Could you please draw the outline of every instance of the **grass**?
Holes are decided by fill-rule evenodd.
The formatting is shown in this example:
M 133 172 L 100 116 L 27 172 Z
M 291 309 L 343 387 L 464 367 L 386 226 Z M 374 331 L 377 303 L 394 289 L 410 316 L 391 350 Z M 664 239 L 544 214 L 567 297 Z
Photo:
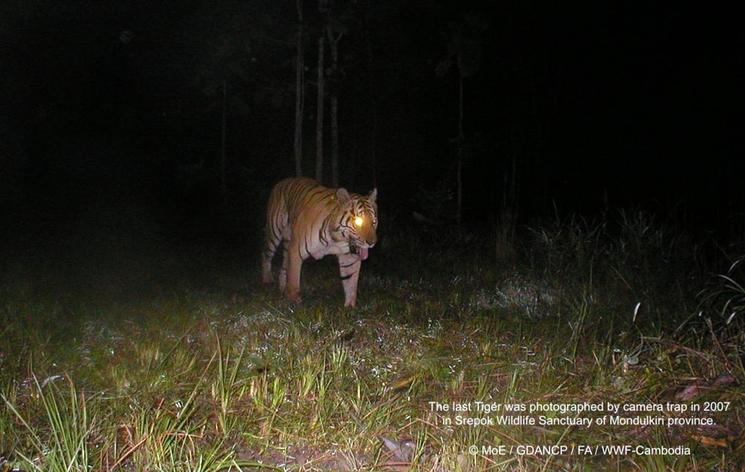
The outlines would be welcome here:
M 211 271 L 204 286 L 177 283 L 148 296 L 108 300 L 74 296 L 48 296 L 7 286 L 0 314 L 0 456 L 0 469 L 59 471 L 396 470 L 468 471 L 473 470 L 737 470 L 745 464 L 743 335 L 741 329 L 742 279 L 734 269 L 708 280 L 692 260 L 686 239 L 663 230 L 643 214 L 622 217 L 620 226 L 572 219 L 528 231 L 520 244 L 495 242 L 493 238 L 431 233 L 388 236 L 364 266 L 357 310 L 345 310 L 333 260 L 304 267 L 304 305 L 292 307 L 271 289 L 261 288 L 254 272 Z M 716 424 L 706 426 L 524 425 L 466 426 L 446 423 L 455 413 L 433 410 L 431 402 L 469 404 L 478 401 L 490 404 L 663 403 L 728 405 L 726 410 L 700 414 L 664 412 L 661 417 L 711 416 Z M 607 443 L 690 448 L 690 455 L 625 455 L 469 454 L 469 446 L 600 446 Z M 574 413 L 546 412 L 548 418 L 574 417 Z

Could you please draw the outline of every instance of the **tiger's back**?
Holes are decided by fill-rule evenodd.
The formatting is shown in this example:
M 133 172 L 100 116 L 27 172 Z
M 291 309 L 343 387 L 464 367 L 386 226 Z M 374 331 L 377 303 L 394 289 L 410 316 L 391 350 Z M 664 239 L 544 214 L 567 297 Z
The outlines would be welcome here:
M 279 229 L 296 220 L 302 210 L 316 210 L 323 209 L 324 205 L 334 194 L 333 190 L 320 186 L 315 180 L 308 178 L 288 178 L 277 183 L 272 190 L 267 209 L 267 226 L 276 225 Z
M 271 261 L 281 243 L 283 247 L 283 260 L 279 275 L 279 287 L 292 301 L 300 301 L 299 287 L 302 262 L 309 257 L 318 259 L 330 254 L 338 256 L 345 296 L 345 305 L 354 306 L 356 302 L 356 291 L 361 261 L 367 258 L 368 251 L 376 242 L 377 215 L 376 190 L 365 196 L 350 194 L 345 188 L 333 189 L 324 187 L 314 180 L 307 178 L 288 178 L 277 183 L 272 190 L 267 207 L 267 214 L 264 251 L 262 255 L 262 279 L 264 283 L 272 283 Z

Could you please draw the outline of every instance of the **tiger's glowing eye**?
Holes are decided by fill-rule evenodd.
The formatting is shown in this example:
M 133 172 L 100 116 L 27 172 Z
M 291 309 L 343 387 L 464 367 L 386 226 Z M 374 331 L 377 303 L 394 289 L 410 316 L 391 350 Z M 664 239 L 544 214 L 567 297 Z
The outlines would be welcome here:
M 354 219 L 354 224 L 359 227 L 361 227 L 364 221 L 363 217 L 357 216 Z

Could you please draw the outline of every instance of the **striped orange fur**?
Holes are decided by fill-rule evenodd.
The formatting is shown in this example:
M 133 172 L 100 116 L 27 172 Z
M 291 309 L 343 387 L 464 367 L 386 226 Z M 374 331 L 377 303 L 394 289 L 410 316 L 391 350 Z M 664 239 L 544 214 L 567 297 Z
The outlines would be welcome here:
M 300 278 L 303 261 L 309 258 L 320 259 L 327 255 L 337 255 L 345 297 L 345 306 L 354 307 L 356 303 L 358 282 L 362 261 L 368 258 L 369 250 L 377 243 L 377 189 L 364 196 L 351 193 L 343 188 L 327 188 L 310 178 L 289 178 L 278 182 L 274 187 L 268 200 L 264 250 L 262 256 L 262 279 L 264 283 L 272 283 L 272 260 L 279 246 L 283 245 L 283 260 L 279 275 L 279 288 L 291 301 L 300 302 Z

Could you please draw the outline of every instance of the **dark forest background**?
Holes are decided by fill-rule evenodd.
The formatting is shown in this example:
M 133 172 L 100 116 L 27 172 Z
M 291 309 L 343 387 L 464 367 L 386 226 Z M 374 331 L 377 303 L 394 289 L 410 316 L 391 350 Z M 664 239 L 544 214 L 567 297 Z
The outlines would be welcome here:
M 0 4 L 0 203 L 3 212 L 2 235 L 6 252 L 26 260 L 37 256 L 44 265 L 54 256 L 125 247 L 145 255 L 147 248 L 226 240 L 250 254 L 260 236 L 265 201 L 272 183 L 295 172 L 296 72 L 299 24 L 304 57 L 302 172 L 315 175 L 319 37 L 324 37 L 323 181 L 332 184 L 332 153 L 338 152 L 338 183 L 360 193 L 379 187 L 382 234 L 409 225 L 456 225 L 459 173 L 462 181 L 462 227 L 473 232 L 492 232 L 501 225 L 526 224 L 561 213 L 613 217 L 619 208 L 648 211 L 667 224 L 726 243 L 743 239 L 745 200 L 743 148 L 743 57 L 745 33 L 736 16 L 721 7 L 641 2 L 606 3 L 333 1 L 224 0 L 180 2 L 8 0 Z M 332 98 L 338 102 L 338 145 L 332 145 Z M 338 47 L 338 62 L 332 61 L 332 41 Z

